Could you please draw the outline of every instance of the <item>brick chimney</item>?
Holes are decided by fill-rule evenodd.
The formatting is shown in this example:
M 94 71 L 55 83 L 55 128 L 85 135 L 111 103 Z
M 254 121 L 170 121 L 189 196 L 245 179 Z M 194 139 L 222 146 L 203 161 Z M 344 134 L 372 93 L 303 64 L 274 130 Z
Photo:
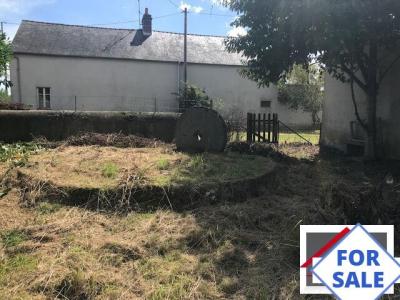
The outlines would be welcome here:
M 148 12 L 148 8 L 145 8 L 145 12 L 142 19 L 142 31 L 144 36 L 147 37 L 152 35 L 152 17 Z

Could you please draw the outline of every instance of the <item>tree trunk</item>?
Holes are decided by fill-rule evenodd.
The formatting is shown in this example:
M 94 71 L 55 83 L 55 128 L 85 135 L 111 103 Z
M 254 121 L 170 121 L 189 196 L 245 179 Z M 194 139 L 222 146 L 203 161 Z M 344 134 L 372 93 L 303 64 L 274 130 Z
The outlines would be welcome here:
M 314 111 L 311 112 L 312 118 L 312 122 L 314 126 L 320 123 L 320 119 L 318 115 L 319 111 L 312 110 Z
M 378 154 L 377 139 L 376 117 L 376 113 L 377 95 L 370 90 L 368 93 L 368 112 L 367 119 L 368 117 L 367 125 L 368 123 L 367 137 L 365 147 L 365 158 L 368 160 L 375 160 Z
M 364 155 L 366 159 L 371 160 L 375 160 L 378 154 L 377 139 L 377 121 L 376 123 L 377 115 L 377 105 L 378 85 L 377 80 L 378 70 L 377 66 L 378 62 L 378 50 L 377 46 L 376 41 L 370 41 L 369 56 L 367 92 L 367 137 L 365 147 L 365 151 Z

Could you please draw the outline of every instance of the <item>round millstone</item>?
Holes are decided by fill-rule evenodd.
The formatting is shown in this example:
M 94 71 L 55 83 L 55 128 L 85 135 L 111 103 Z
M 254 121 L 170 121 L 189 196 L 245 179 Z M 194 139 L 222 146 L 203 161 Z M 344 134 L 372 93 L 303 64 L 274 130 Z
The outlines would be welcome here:
M 190 152 L 223 152 L 227 143 L 227 128 L 223 119 L 219 114 L 219 113 L 211 109 L 205 108 L 197 108 L 191 108 L 185 111 L 180 118 L 177 124 L 175 139 L 178 150 Z

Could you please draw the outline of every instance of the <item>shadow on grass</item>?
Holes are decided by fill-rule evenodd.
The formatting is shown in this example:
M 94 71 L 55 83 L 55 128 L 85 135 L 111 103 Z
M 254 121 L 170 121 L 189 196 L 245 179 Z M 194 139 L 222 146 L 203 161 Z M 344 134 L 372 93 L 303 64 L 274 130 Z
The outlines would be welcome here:
M 350 222 L 349 215 L 339 206 L 354 199 L 348 195 L 358 195 L 357 188 L 367 179 L 371 181 L 371 185 L 385 173 L 385 167 L 366 165 L 360 160 L 356 160 L 332 154 L 319 154 L 317 148 L 298 145 L 297 148 L 279 148 L 255 146 L 249 150 L 273 159 L 278 166 L 273 175 L 266 178 L 257 194 L 247 198 L 248 193 L 237 194 L 229 201 L 218 200 L 208 201 L 189 209 L 180 209 L 163 204 L 164 211 L 145 210 L 134 218 L 130 228 L 122 230 L 123 237 L 136 234 L 131 228 L 145 226 L 144 235 L 135 239 L 138 248 L 119 245 L 116 240 L 101 247 L 101 251 L 107 250 L 107 260 L 120 268 L 128 267 L 131 262 L 134 266 L 127 270 L 134 271 L 130 276 L 144 284 L 142 297 L 152 299 L 325 299 L 320 296 L 299 296 L 299 228 L 300 224 L 341 224 Z M 98 279 L 84 278 L 80 276 L 67 276 L 56 289 L 68 296 L 81 295 L 82 290 L 88 289 L 95 294 L 100 293 L 97 283 Z M 222 168 L 217 164 L 210 165 L 196 157 L 191 163 L 194 170 L 198 171 L 197 175 L 207 179 L 208 170 Z M 172 203 L 188 199 L 189 195 L 184 193 L 177 195 L 171 194 L 168 200 Z M 118 227 L 125 217 L 117 216 Z M 113 235 L 119 232 L 110 225 Z M 43 213 L 51 211 L 44 206 Z M 191 176 L 189 172 L 179 176 Z M 88 252 L 88 256 L 93 258 L 93 254 Z M 195 176 L 189 180 L 197 180 Z M 117 281 L 116 288 L 121 284 Z M 68 288 L 75 285 L 76 289 Z M 212 199 L 212 193 L 207 196 Z M 107 269 L 103 263 L 102 268 Z
M 224 298 L 267 299 L 332 299 L 328 296 L 299 296 L 299 226 L 306 224 L 350 224 L 361 221 L 369 225 L 368 221 L 378 222 L 378 216 L 385 225 L 394 221 L 382 210 L 372 215 L 370 210 L 354 206 L 355 201 L 362 200 L 360 191 L 368 180 L 369 186 L 367 196 L 382 203 L 386 198 L 375 189 L 385 190 L 379 184 L 388 172 L 396 172 L 393 162 L 365 163 L 361 160 L 343 156 L 337 153 L 325 152 L 320 154 L 313 149 L 306 149 L 299 145 L 299 149 L 306 151 L 307 158 L 298 158 L 283 149 L 279 153 L 271 152 L 267 155 L 281 163 L 276 175 L 266 188 L 262 195 L 241 203 L 223 204 L 199 208 L 190 212 L 195 218 L 199 228 L 190 232 L 181 240 L 182 248 L 200 258 L 199 270 L 208 269 L 201 265 L 211 266 L 206 273 L 198 272 L 205 278 L 214 278 L 218 290 Z M 391 198 L 392 203 L 398 203 L 400 198 L 398 193 L 396 202 Z M 396 215 L 391 207 L 392 217 Z

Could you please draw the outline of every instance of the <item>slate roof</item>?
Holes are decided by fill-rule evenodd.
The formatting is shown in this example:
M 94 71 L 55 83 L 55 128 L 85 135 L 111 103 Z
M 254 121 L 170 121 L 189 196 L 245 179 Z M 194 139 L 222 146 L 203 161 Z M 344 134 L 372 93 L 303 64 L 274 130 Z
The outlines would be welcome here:
M 183 61 L 183 35 L 176 33 L 153 31 L 153 34 L 141 43 L 137 43 L 137 38 L 140 38 L 141 30 L 117 29 L 48 23 L 23 20 L 13 41 L 13 53 L 25 53 L 32 54 L 89 57 L 126 59 L 160 61 L 174 62 Z M 196 35 L 188 35 L 188 62 L 195 63 L 227 65 L 242 65 L 242 59 L 240 55 L 227 52 L 223 43 L 224 37 Z

